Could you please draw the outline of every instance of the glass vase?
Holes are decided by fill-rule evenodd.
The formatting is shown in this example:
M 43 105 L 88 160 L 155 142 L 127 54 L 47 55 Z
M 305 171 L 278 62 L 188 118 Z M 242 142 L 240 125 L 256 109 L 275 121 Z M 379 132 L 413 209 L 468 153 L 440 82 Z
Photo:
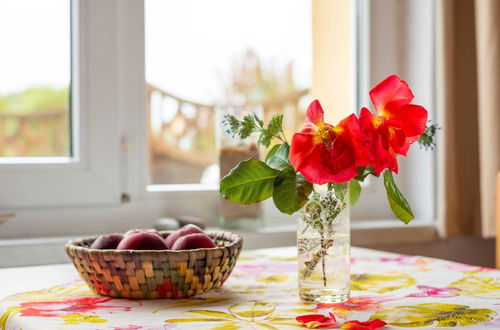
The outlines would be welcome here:
M 299 212 L 299 217 L 297 231 L 299 293 L 302 300 L 309 302 L 332 303 L 345 301 L 349 298 L 350 290 L 350 223 L 349 194 L 348 187 L 346 183 L 330 185 L 329 189 L 322 189 L 312 192 L 307 202 Z

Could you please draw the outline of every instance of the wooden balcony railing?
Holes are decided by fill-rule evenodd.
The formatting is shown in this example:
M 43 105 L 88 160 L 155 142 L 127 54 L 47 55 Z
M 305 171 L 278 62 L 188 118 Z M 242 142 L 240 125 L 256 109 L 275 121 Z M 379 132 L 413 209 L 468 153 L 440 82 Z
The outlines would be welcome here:
M 301 99 L 308 94 L 308 90 L 298 90 L 283 96 L 266 99 L 259 103 L 249 103 L 241 105 L 221 104 L 204 104 L 181 98 L 148 83 L 147 88 L 147 102 L 146 106 L 147 114 L 150 164 L 153 175 L 153 182 L 168 182 L 173 177 L 178 177 L 177 172 L 190 172 L 195 177 L 208 166 L 218 163 L 217 140 L 217 130 L 220 125 L 217 113 L 227 107 L 233 108 L 258 109 L 267 120 L 275 113 L 283 113 L 285 117 L 285 126 L 291 131 L 298 128 L 302 125 L 305 109 L 301 109 Z M 0 156 L 63 156 L 69 154 L 69 122 L 67 109 L 54 109 L 53 111 L 36 114 L 0 114 Z M 170 171 L 167 177 L 163 174 Z M 158 166 L 154 165 L 164 162 Z
M 147 106 L 149 129 L 150 166 L 153 182 L 162 182 L 169 181 L 164 172 L 169 172 L 172 177 L 181 170 L 177 167 L 182 166 L 182 170 L 198 175 L 208 166 L 218 163 L 218 154 L 216 148 L 216 143 L 217 130 L 221 123 L 217 122 L 217 112 L 225 107 L 252 109 L 261 109 L 265 119 L 269 119 L 274 113 L 285 113 L 286 126 L 291 130 L 302 126 L 304 115 L 304 109 L 300 109 L 300 99 L 308 94 L 308 90 L 298 90 L 283 96 L 267 99 L 260 103 L 249 103 L 241 105 L 221 104 L 204 104 L 181 98 L 150 84 L 147 87 Z
M 55 109 L 49 112 L 30 114 L 0 114 L 0 156 L 67 156 L 69 153 L 68 142 L 69 144 L 69 128 L 68 113 L 67 109 Z

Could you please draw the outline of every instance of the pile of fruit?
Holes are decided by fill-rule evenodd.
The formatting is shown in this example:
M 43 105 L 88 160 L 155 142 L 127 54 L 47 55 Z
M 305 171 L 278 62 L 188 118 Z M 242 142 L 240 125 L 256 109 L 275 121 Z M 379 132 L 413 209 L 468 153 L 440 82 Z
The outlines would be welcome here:
M 91 249 L 106 249 L 129 250 L 188 250 L 202 248 L 213 248 L 216 246 L 213 240 L 196 225 L 189 224 L 170 234 L 165 239 L 160 233 L 154 229 L 133 229 L 128 231 L 124 234 L 104 234 L 99 236 L 91 245 Z

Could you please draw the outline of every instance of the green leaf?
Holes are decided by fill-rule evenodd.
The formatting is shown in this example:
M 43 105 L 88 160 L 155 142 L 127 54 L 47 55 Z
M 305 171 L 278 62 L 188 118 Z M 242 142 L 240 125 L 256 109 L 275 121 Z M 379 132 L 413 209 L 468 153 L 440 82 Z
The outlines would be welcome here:
M 282 126 L 283 114 L 275 114 L 270 120 L 266 129 L 263 129 L 259 138 L 259 143 L 267 147 L 270 145 L 272 139 L 278 136 L 282 130 Z
M 267 154 L 265 160 L 266 164 L 268 162 L 269 158 L 273 156 L 281 145 L 282 144 L 276 144 L 276 146 L 275 144 Z
M 361 191 L 361 187 L 359 181 L 355 180 L 356 179 L 351 179 L 349 182 L 350 206 L 355 205 L 359 199 L 359 198 Z
M 290 163 L 288 158 L 289 154 L 290 147 L 288 143 L 284 143 L 279 146 L 279 147 L 274 153 L 274 154 L 267 159 L 266 160 L 266 164 L 275 169 L 281 170 L 284 169 L 289 169 L 293 170 L 293 168 Z
M 347 184 L 346 182 L 340 183 L 335 183 L 331 182 L 326 186 L 328 186 L 328 190 L 333 191 L 335 195 L 339 200 L 344 201 L 345 201 L 347 189 Z
M 392 211 L 398 218 L 406 224 L 408 224 L 414 217 L 413 213 L 409 204 L 400 191 L 397 186 L 395 182 L 391 171 L 385 169 L 384 174 L 384 185 L 386 189 L 387 193 L 387 198 Z
M 221 180 L 220 187 L 220 193 L 222 197 L 232 202 L 242 204 L 253 204 L 264 200 L 272 196 L 273 192 L 273 182 L 279 171 L 275 170 L 264 163 L 256 159 L 252 159 L 241 162 L 234 168 Z
M 262 119 L 260 119 L 254 112 L 253 115 L 254 119 L 260 127 L 263 127 L 263 123 Z
M 309 194 L 312 192 L 313 188 L 312 184 L 307 181 L 301 174 L 296 174 L 294 170 L 290 169 L 283 169 L 278 175 L 274 181 L 273 201 L 277 208 L 283 213 L 291 215 L 297 211 L 305 205 L 308 199 Z
M 255 122 L 255 117 L 252 115 L 245 115 L 241 121 L 241 123 L 239 129 L 238 134 L 241 139 L 245 139 L 249 137 L 250 135 L 258 130 L 258 128 Z

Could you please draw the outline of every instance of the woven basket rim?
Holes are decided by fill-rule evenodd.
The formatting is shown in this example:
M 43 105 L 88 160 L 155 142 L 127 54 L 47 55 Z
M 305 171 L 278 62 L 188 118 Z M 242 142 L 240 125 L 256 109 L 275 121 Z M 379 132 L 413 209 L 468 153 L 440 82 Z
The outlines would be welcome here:
M 65 244 L 65 248 L 68 248 L 84 252 L 96 254 L 107 254 L 111 253 L 122 254 L 138 253 L 159 254 L 169 253 L 178 254 L 189 252 L 200 251 L 214 251 L 229 248 L 238 245 L 242 245 L 243 237 L 237 234 L 231 232 L 223 231 L 215 231 L 213 232 L 204 232 L 208 235 L 212 237 L 213 236 L 222 235 L 226 237 L 231 238 L 231 243 L 225 246 L 220 246 L 212 248 L 202 248 L 186 250 L 171 250 L 167 249 L 163 250 L 134 250 L 130 249 L 128 250 L 106 249 L 92 249 L 89 247 L 84 247 L 76 244 L 83 242 L 81 241 L 96 239 L 100 236 L 95 236 L 85 237 L 69 241 Z M 170 234 L 175 231 L 159 231 L 160 234 Z

